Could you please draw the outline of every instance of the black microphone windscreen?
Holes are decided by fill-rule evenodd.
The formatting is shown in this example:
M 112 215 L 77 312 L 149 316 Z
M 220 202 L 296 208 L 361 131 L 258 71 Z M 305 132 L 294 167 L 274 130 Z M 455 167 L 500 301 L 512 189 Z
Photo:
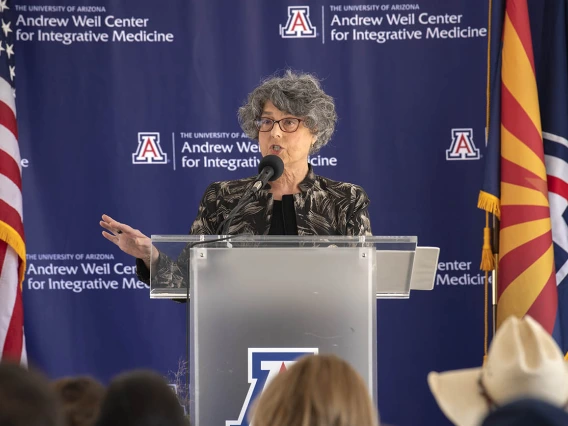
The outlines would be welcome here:
M 273 181 L 279 178 L 282 174 L 284 170 L 284 164 L 282 160 L 279 156 L 275 155 L 268 155 L 263 157 L 258 166 L 258 171 L 260 174 L 265 167 L 270 167 L 274 170 L 274 174 L 272 176 L 268 181 Z

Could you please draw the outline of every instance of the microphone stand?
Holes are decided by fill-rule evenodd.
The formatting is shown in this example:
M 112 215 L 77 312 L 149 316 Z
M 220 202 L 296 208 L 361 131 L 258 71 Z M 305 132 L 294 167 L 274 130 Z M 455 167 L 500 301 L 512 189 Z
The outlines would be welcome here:
M 273 173 L 271 173 L 261 177 L 261 179 L 257 180 L 250 186 L 247 189 L 240 200 L 235 207 L 231 211 L 227 217 L 220 223 L 216 231 L 217 235 L 228 235 L 229 229 L 232 221 L 238 212 L 242 210 L 243 206 L 248 202 L 257 191 L 264 187 Z
M 227 235 L 232 221 L 235 216 L 249 200 L 252 196 L 266 185 L 268 181 L 281 176 L 284 169 L 284 165 L 281 159 L 274 155 L 270 155 L 263 158 L 259 165 L 260 173 L 252 184 L 247 189 L 240 200 L 235 207 L 223 221 L 221 222 L 216 231 L 217 235 L 221 229 L 220 235 Z
M 188 276 L 186 292 L 186 360 L 187 364 L 186 373 L 186 397 L 184 400 L 184 407 L 186 407 L 188 413 L 190 413 L 189 401 L 190 391 L 190 375 L 189 377 L 190 369 L 189 361 L 190 351 L 190 340 L 189 336 L 190 326 L 190 305 L 189 300 L 191 276 L 191 250 L 196 246 L 228 240 L 232 238 L 236 238 L 239 236 L 225 236 L 217 239 L 200 241 L 189 244 L 188 259 Z
M 252 198 L 253 193 L 252 187 L 247 190 L 242 198 L 232 210 L 227 217 L 220 224 L 216 231 L 217 235 L 228 235 L 229 229 L 232 222 L 237 213 L 242 210 L 243 206 Z
M 263 166 L 259 175 L 252 184 L 247 189 L 235 207 L 223 221 L 219 225 L 216 230 L 216 234 L 225 236 L 213 240 L 196 242 L 189 245 L 188 262 L 189 267 L 186 294 L 186 325 L 187 329 L 186 336 L 186 359 L 189 364 L 189 349 L 190 345 L 189 332 L 190 328 L 189 297 L 189 293 L 191 277 L 191 249 L 198 245 L 206 244 L 223 241 L 238 237 L 227 235 L 232 221 L 235 216 L 252 197 L 258 191 L 265 186 L 268 181 L 274 176 L 276 170 L 281 169 L 278 173 L 278 178 L 282 173 L 284 166 L 280 158 L 276 157 L 277 159 L 268 160 L 265 166 Z M 187 395 L 189 400 L 189 365 L 186 374 L 186 379 Z M 189 413 L 189 405 L 187 408 Z M 273 164 L 276 160 L 276 165 Z M 221 234 L 218 233 L 221 229 Z M 260 165 L 262 167 L 262 160 Z

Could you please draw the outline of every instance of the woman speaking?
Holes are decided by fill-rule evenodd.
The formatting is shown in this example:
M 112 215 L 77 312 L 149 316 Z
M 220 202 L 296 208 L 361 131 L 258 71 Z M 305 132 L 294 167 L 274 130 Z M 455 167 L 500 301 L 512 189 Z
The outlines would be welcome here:
M 258 141 L 262 156 L 277 155 L 285 165 L 281 176 L 255 193 L 248 203 L 235 214 L 226 233 L 230 235 L 240 234 L 281 235 L 345 235 L 349 236 L 372 235 L 368 211 L 369 200 L 364 190 L 356 185 L 336 181 L 316 175 L 308 161 L 308 156 L 316 153 L 331 139 L 337 119 L 333 98 L 322 90 L 319 82 L 314 76 L 287 71 L 284 76 L 267 79 L 250 93 L 246 103 L 238 111 L 240 125 L 249 138 Z M 151 249 L 151 239 L 138 231 L 103 214 L 101 225 L 105 230 L 103 236 L 114 243 L 123 251 L 137 258 L 137 274 L 140 281 L 149 282 L 149 268 L 151 263 L 156 274 L 168 276 L 173 287 L 183 286 L 178 263 Z M 206 190 L 199 206 L 197 217 L 191 227 L 190 233 L 196 235 L 204 234 L 209 235 L 217 234 L 219 229 L 247 191 L 256 181 L 256 177 L 212 183 Z M 184 251 L 178 260 L 189 254 Z

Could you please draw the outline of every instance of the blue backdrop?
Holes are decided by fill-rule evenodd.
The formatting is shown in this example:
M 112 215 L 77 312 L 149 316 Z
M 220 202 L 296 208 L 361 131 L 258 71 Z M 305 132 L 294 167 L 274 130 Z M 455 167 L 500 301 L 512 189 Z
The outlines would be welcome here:
M 184 307 L 167 301 L 150 301 L 148 289 L 134 287 L 133 261 L 101 236 L 98 222 L 103 212 L 149 234 L 187 234 L 203 192 L 210 181 L 251 176 L 256 168 L 205 167 L 205 159 L 245 159 L 259 154 L 238 151 L 249 140 L 241 135 L 235 111 L 262 78 L 287 68 L 314 73 L 323 79 L 324 89 L 335 98 L 339 120 L 335 135 L 314 161 L 328 165 L 314 166 L 317 174 L 362 185 L 371 199 L 371 215 L 374 235 L 418 235 L 419 245 L 441 246 L 440 268 L 434 292 L 414 292 L 410 300 L 378 302 L 379 376 L 379 407 L 383 421 L 394 425 L 448 425 L 427 389 L 426 373 L 481 365 L 483 352 L 483 284 L 478 270 L 484 214 L 475 208 L 483 171 L 487 26 L 487 5 L 477 0 L 421 0 L 411 3 L 392 1 L 338 3 L 321 0 L 309 2 L 244 0 L 240 1 L 206 0 L 157 2 L 145 0 L 78 0 L 71 6 L 63 0 L 16 2 L 17 105 L 22 157 L 28 161 L 23 171 L 25 228 L 27 237 L 28 267 L 24 287 L 26 340 L 30 361 L 54 377 L 89 373 L 104 381 L 124 370 L 149 367 L 168 375 L 176 369 L 185 349 Z M 167 160 L 162 164 L 135 164 L 133 157 L 143 132 L 152 132 Z M 96 280 L 100 289 L 77 291 L 56 288 L 58 281 Z M 231 153 L 195 153 L 183 148 L 185 144 L 220 144 Z M 95 271 L 88 265 L 109 266 Z

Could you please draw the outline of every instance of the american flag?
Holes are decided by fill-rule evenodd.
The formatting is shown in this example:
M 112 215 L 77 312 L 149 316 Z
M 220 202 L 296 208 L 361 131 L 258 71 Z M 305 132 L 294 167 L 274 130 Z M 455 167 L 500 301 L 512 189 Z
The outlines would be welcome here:
M 0 358 L 9 359 L 25 364 L 27 363 L 23 325 L 22 285 L 25 269 L 26 254 L 22 210 L 22 178 L 16 116 L 15 97 L 15 76 L 14 30 L 11 18 L 13 14 L 12 4 L 7 0 L 0 0 Z

